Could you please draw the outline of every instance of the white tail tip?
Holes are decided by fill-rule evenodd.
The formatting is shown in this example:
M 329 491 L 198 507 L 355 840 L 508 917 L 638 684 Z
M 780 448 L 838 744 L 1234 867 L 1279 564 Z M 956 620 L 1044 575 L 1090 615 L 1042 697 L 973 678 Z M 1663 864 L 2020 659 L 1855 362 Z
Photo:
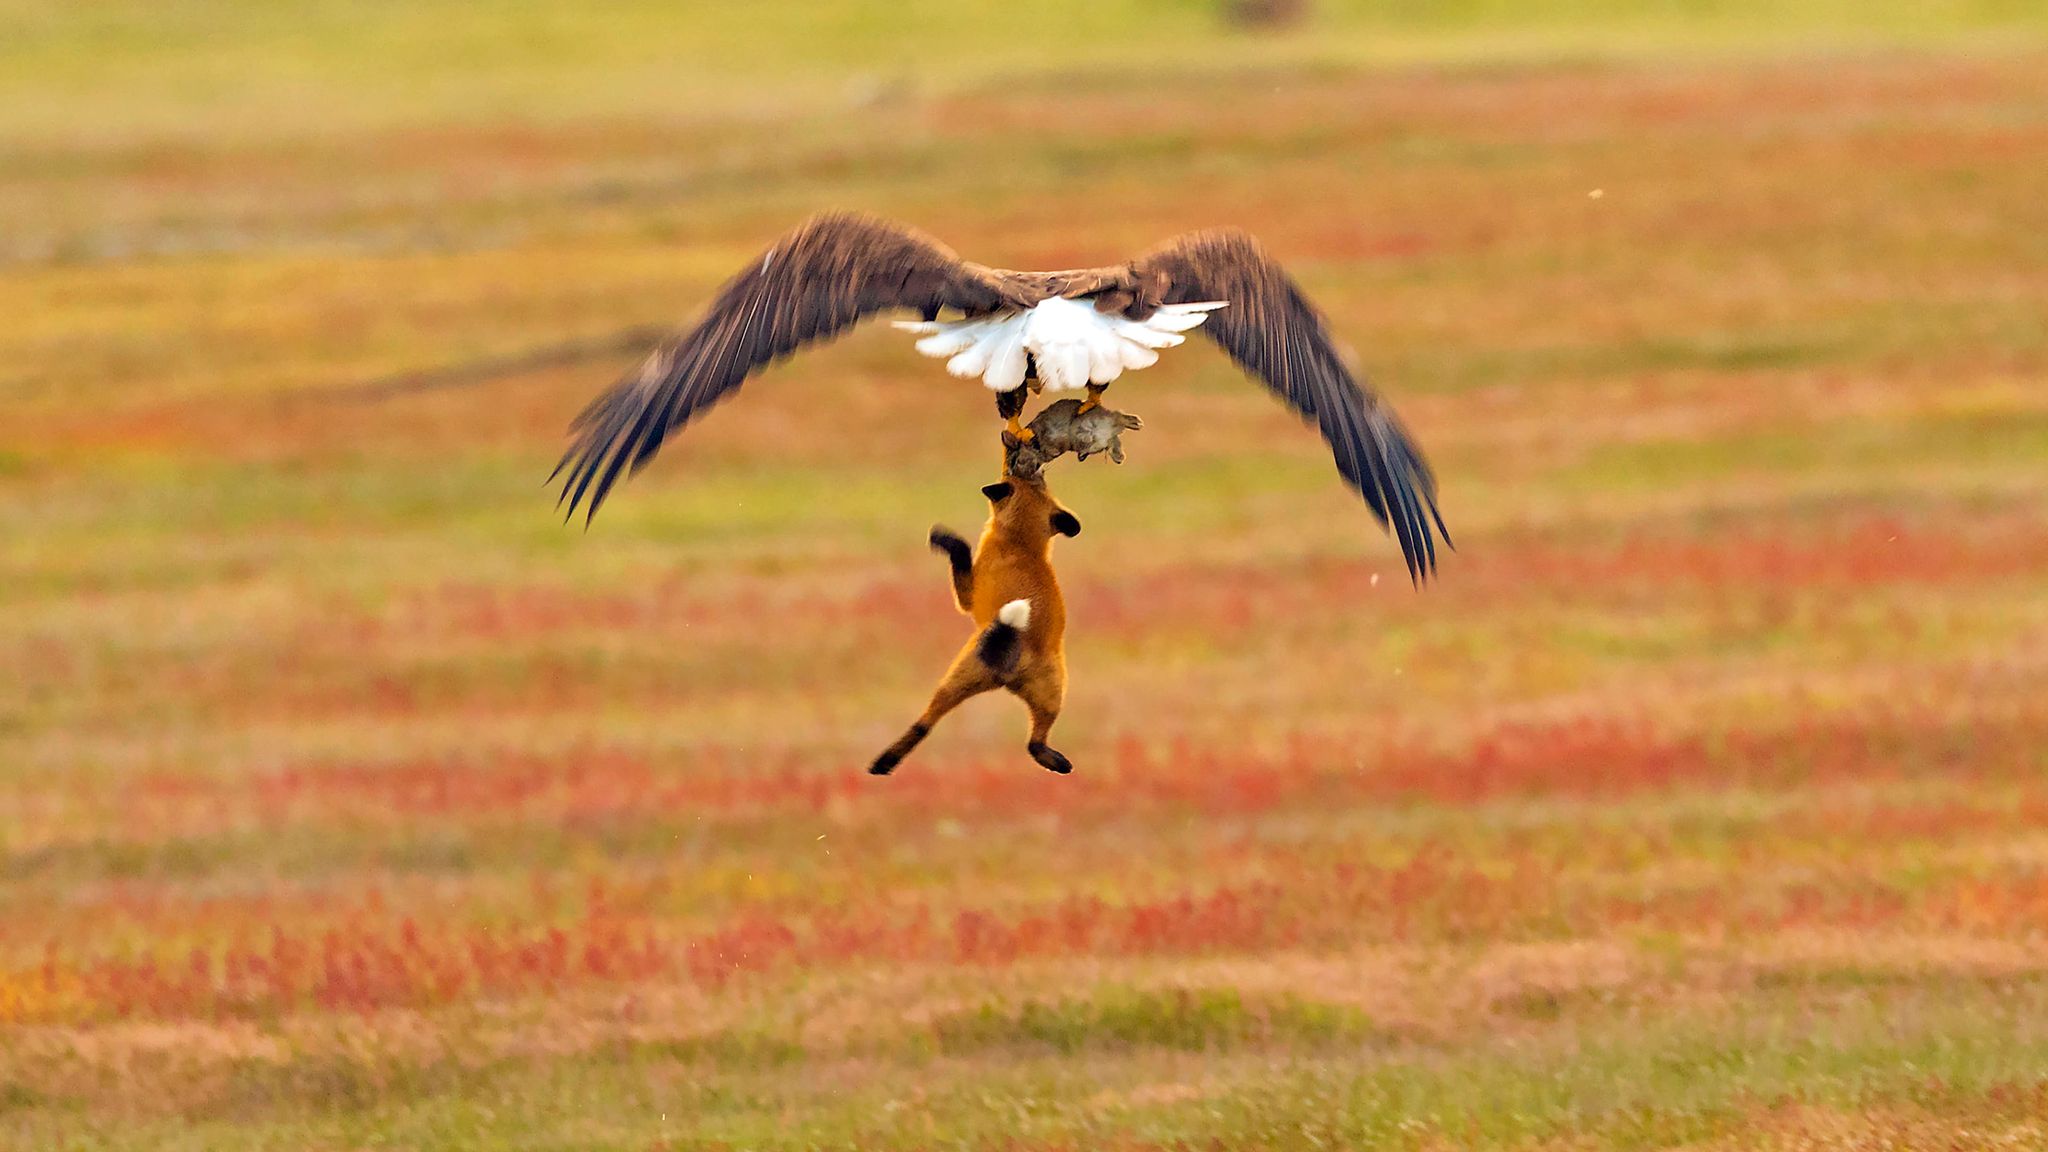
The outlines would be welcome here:
M 1017 599 L 1004 604 L 997 613 L 997 621 L 1020 631 L 1027 629 L 1030 620 L 1031 608 L 1029 599 Z

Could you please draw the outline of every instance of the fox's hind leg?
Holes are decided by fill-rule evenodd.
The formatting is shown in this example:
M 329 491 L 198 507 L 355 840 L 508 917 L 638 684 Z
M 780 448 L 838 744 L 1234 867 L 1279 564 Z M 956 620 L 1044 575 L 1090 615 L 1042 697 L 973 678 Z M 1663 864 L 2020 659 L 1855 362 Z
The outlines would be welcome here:
M 957 657 L 941 681 L 923 714 L 906 731 L 901 737 L 874 760 L 869 769 L 871 774 L 887 776 L 922 741 L 939 719 L 968 699 L 999 686 L 993 674 L 977 656 L 975 643 L 971 642 Z
M 1061 710 L 1066 688 L 1064 669 L 1054 666 L 1035 670 L 1010 688 L 1026 705 L 1031 715 L 1031 729 L 1027 750 L 1037 763 L 1056 774 L 1069 774 L 1073 765 L 1063 754 L 1049 746 L 1045 741 Z

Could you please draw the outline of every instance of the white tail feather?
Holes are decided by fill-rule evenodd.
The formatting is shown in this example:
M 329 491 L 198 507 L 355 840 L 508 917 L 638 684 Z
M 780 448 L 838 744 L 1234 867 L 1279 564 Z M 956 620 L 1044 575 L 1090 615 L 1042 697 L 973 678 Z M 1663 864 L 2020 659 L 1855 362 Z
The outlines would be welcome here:
M 925 337 L 917 342 L 915 346 L 920 353 L 932 357 L 951 357 L 974 343 L 976 336 L 972 332 L 954 330 L 938 332 Z
M 1154 350 L 1169 347 L 1177 346 L 1185 341 L 1185 337 L 1173 332 L 1156 329 L 1132 322 L 1125 322 L 1124 328 L 1117 333 L 1126 344 Z
M 964 378 L 982 376 L 988 369 L 994 348 L 994 340 L 986 337 L 980 337 L 948 361 L 947 368 L 952 375 Z
M 1031 605 L 1029 599 L 1017 599 L 1004 604 L 997 613 L 997 622 L 1021 631 L 1028 629 L 1031 613 Z
M 916 345 L 918 351 L 933 358 L 946 358 L 948 371 L 959 377 L 979 377 L 994 391 L 1011 391 L 1023 384 L 1027 354 L 1036 361 L 1039 378 L 1048 392 L 1112 382 L 1124 371 L 1150 366 L 1157 361 L 1157 350 L 1183 343 L 1183 333 L 1205 322 L 1209 312 L 1228 304 L 1222 301 L 1164 305 L 1143 321 L 1097 312 L 1089 302 L 1052 297 L 1026 311 L 954 321 L 898 321 L 896 327 L 923 335 Z
M 1226 301 L 1217 301 L 1163 306 L 1143 323 L 1153 328 L 1176 332 L 1186 331 L 1200 325 L 1206 319 L 1209 312 L 1227 305 Z
M 1089 382 L 1100 384 L 1115 380 L 1123 370 L 1119 341 L 1112 339 L 1103 339 L 1091 343 L 1089 349 Z
M 989 369 L 983 376 L 988 387 L 1000 391 L 1011 391 L 1022 384 L 1027 374 L 1028 359 L 1024 344 L 1024 332 L 1022 324 L 1011 324 L 1000 329 L 994 339 L 995 346 Z

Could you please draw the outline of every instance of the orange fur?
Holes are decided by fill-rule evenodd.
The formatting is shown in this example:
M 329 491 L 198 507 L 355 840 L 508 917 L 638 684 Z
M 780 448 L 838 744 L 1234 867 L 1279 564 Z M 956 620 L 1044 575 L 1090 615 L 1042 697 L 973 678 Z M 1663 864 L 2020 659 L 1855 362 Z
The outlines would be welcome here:
M 1044 742 L 1062 707 L 1067 680 L 1063 643 L 1066 609 L 1050 558 L 1053 537 L 1078 533 L 1080 524 L 1050 494 L 1041 475 L 1025 479 L 1006 473 L 1003 480 L 983 490 L 991 496 L 991 514 L 969 561 L 965 542 L 942 528 L 932 530 L 932 544 L 953 561 L 955 603 L 976 622 L 976 631 L 950 664 L 923 714 L 869 769 L 876 774 L 888 774 L 946 713 L 972 697 L 999 687 L 1023 700 L 1032 718 L 1027 749 L 1038 763 L 1060 774 L 1072 770 L 1066 758 Z M 1003 606 L 1020 599 L 1030 602 L 1029 622 L 1019 631 L 997 621 Z M 999 668 L 985 657 L 990 648 L 999 648 L 1007 658 Z

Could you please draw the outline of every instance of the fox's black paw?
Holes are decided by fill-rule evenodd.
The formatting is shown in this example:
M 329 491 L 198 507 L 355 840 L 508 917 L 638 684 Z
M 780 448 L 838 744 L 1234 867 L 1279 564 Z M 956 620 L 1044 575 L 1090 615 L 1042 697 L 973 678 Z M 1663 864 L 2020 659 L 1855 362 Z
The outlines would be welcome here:
M 964 553 L 971 556 L 971 547 L 965 539 L 944 526 L 934 526 L 928 536 L 928 541 L 933 550 L 952 556 Z
M 1027 746 L 1027 750 L 1036 762 L 1051 772 L 1064 775 L 1072 772 L 1073 767 L 1068 758 L 1058 751 L 1042 743 L 1033 742 Z
M 883 751 L 872 763 L 869 768 L 870 774 L 879 776 L 890 774 L 909 752 L 913 750 L 929 732 L 929 726 L 920 722 L 912 725 L 899 740 Z

